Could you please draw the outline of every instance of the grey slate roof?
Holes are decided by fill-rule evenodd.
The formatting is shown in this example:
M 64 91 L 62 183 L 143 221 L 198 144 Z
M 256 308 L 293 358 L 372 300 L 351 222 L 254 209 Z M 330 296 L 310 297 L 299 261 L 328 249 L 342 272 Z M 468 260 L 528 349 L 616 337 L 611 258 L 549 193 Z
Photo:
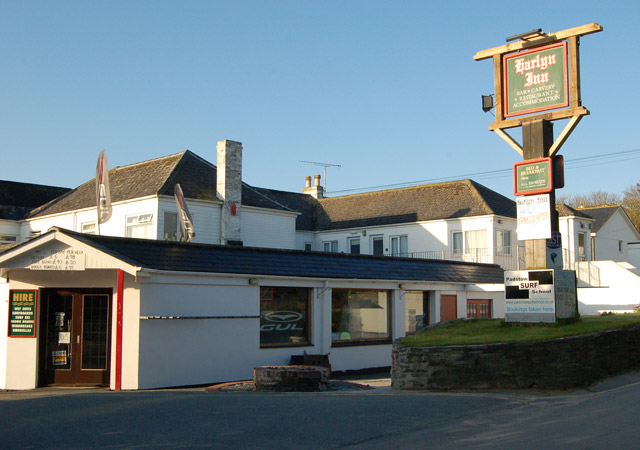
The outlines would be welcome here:
M 67 188 L 0 180 L 0 219 L 15 220 L 22 220 L 32 210 L 62 195 L 71 189 Z
M 53 228 L 127 263 L 145 268 L 167 271 L 177 271 L 230 274 L 269 275 L 331 279 L 398 280 L 473 284 L 478 283 L 503 283 L 503 270 L 497 265 L 435 260 L 384 257 L 318 252 L 211 245 L 89 235 L 57 228 Z
M 600 229 L 611 217 L 621 207 L 618 205 L 608 205 L 606 206 L 594 207 L 580 208 L 579 211 L 586 214 L 590 217 L 596 221 L 592 225 L 592 231 L 597 233 Z
M 319 202 L 321 207 L 318 211 L 317 229 L 322 230 L 383 225 L 422 221 L 457 218 L 494 214 L 506 217 L 516 217 L 516 205 L 514 201 L 493 191 L 474 181 L 466 179 L 462 180 L 344 196 L 320 199 Z
M 581 217 L 587 219 L 593 219 L 590 215 L 585 213 L 570 206 L 565 204 L 556 204 L 556 209 L 558 212 L 560 217 L 571 217 L 569 216 Z
M 180 153 L 121 167 L 117 167 L 109 170 L 109 178 L 112 203 L 149 196 L 158 195 L 173 196 L 175 183 L 181 184 L 185 198 L 209 200 L 216 200 L 217 171 L 215 166 L 187 149 Z M 77 188 L 33 211 L 28 217 L 38 217 L 95 206 L 95 180 L 91 179 Z M 264 196 L 249 185 L 243 184 L 242 201 L 243 205 L 284 210 L 288 208 Z

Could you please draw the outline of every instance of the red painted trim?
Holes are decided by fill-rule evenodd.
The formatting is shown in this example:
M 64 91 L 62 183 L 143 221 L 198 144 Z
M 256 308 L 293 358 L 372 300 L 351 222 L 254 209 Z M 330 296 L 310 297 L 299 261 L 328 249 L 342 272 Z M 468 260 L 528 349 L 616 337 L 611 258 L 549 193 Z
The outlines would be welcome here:
M 117 306 L 116 329 L 116 358 L 115 391 L 121 391 L 122 359 L 122 355 L 123 307 L 123 292 L 124 272 L 120 269 L 118 269 L 117 276 Z
M 514 163 L 513 168 L 513 188 L 515 196 L 528 195 L 535 195 L 539 194 L 548 193 L 552 191 L 555 187 L 553 184 L 553 164 L 552 157 L 547 157 L 543 158 L 526 160 L 520 162 Z M 531 164 L 539 163 L 541 162 L 545 162 L 549 165 L 548 178 L 548 182 L 549 188 L 527 191 L 518 191 L 517 186 L 517 169 L 519 166 Z

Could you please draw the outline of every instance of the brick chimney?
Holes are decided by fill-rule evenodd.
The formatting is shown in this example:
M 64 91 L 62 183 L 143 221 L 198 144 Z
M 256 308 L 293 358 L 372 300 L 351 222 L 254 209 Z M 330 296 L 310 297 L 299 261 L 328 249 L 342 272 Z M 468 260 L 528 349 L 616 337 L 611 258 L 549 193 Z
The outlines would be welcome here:
M 241 210 L 242 188 L 242 143 L 229 140 L 223 140 L 218 142 L 217 147 L 217 197 L 223 202 L 220 217 L 220 244 L 225 245 L 235 245 L 242 246 L 241 233 Z
M 314 186 L 311 186 L 311 177 L 307 176 L 305 180 L 305 186 L 302 191 L 304 194 L 308 194 L 316 198 L 324 198 L 324 190 L 320 183 L 321 176 L 317 173 L 314 177 Z

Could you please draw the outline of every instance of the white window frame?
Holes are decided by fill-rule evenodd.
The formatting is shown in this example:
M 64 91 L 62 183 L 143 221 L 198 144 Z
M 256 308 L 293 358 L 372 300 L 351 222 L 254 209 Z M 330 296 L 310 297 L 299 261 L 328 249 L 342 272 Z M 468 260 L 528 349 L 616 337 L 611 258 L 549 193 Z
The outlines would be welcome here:
M 409 252 L 408 249 L 408 235 L 398 235 L 390 237 L 390 241 L 391 255 L 398 257 L 408 257 Z
M 81 233 L 86 234 L 91 234 L 95 235 L 97 232 L 97 225 L 95 221 L 91 221 L 93 222 L 85 222 L 81 223 L 80 229 Z
M 147 239 L 153 239 L 153 213 L 143 213 L 141 214 L 137 214 L 125 216 L 125 237 L 135 237 Z M 134 230 L 145 229 L 144 236 L 139 236 L 141 235 L 134 236 Z
M 384 235 L 381 234 L 377 235 L 372 235 L 370 239 L 370 251 L 373 256 L 375 247 L 374 242 L 378 240 L 382 242 L 382 254 L 380 255 L 384 255 L 385 250 L 384 247 Z
M 18 236 L 16 235 L 2 234 L 0 234 L 0 243 L 4 244 L 8 244 L 15 243 L 18 241 Z
M 512 236 L 511 230 L 497 230 L 496 235 L 496 245 L 497 255 L 502 255 L 509 256 L 513 253 L 511 249 L 512 245 L 511 234 Z M 508 246 L 505 242 L 505 237 L 508 236 Z
M 338 242 L 337 240 L 333 240 L 331 241 L 323 241 L 323 251 L 328 252 L 332 252 L 337 253 L 338 251 Z

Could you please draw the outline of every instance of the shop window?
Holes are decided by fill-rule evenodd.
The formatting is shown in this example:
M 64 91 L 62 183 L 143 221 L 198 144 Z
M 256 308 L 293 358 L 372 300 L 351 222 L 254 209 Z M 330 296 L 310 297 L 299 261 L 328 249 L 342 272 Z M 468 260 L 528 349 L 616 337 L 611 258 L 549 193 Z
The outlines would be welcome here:
M 487 318 L 491 318 L 491 300 L 479 300 L 467 299 L 467 318 L 474 318 L 478 319 Z
M 310 300 L 311 290 L 307 288 L 289 287 L 260 287 L 260 347 L 310 345 L 310 324 L 309 320 Z
M 369 341 L 387 341 L 391 339 L 391 309 L 389 292 L 384 290 L 368 290 L 332 289 L 332 344 L 349 343 L 363 343 Z
M 428 291 L 405 291 L 405 333 L 408 334 L 414 333 L 430 323 L 428 313 L 429 309 L 428 302 Z
M 125 233 L 126 237 L 140 238 L 149 239 L 153 239 L 153 214 L 149 213 L 140 215 L 126 216 L 126 228 Z
M 323 251 L 328 252 L 338 252 L 338 241 L 327 241 L 323 242 Z

